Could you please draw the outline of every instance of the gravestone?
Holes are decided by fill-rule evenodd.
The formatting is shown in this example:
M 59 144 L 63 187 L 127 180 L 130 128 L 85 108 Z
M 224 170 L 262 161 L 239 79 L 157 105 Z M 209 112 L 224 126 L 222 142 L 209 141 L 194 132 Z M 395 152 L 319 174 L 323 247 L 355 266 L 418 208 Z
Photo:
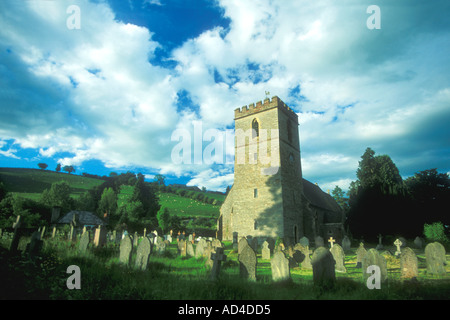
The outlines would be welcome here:
M 164 254 L 168 246 L 166 242 L 164 241 L 157 241 L 155 244 L 155 251 L 160 255 Z
M 345 235 L 342 241 L 342 247 L 344 251 L 345 252 L 349 252 L 351 248 L 351 243 L 350 239 L 346 236 Z
M 90 242 L 90 236 L 89 231 L 85 231 L 82 235 L 80 239 L 79 245 L 78 249 L 80 253 L 82 253 L 86 252 L 87 249 Z
M 180 256 L 185 257 L 186 257 L 187 253 L 186 252 L 187 247 L 186 242 L 186 240 L 180 239 L 178 243 L 178 252 Z
M 380 269 L 380 279 L 381 283 L 385 282 L 387 279 L 387 264 L 386 260 L 377 250 L 372 248 L 373 249 L 369 249 L 365 255 L 362 260 L 362 271 L 364 282 L 365 283 L 366 283 L 368 278 L 372 275 L 371 273 L 367 273 L 367 268 L 372 265 L 377 265 Z
M 14 231 L 12 240 L 10 246 L 10 252 L 15 253 L 17 252 L 17 247 L 18 249 L 19 242 L 21 235 L 21 228 L 20 230 L 21 224 L 21 217 L 22 216 L 18 215 L 14 224 L 13 222 L 13 227 Z
M 427 269 L 427 273 L 440 276 L 446 274 L 445 266 L 446 264 L 446 259 L 445 254 L 446 254 L 444 246 L 438 242 L 434 242 L 429 244 L 425 247 L 426 265 Z
M 139 241 L 139 237 L 137 232 L 135 232 L 133 238 L 133 245 L 136 249 L 137 248 Z
M 416 278 L 418 277 L 418 260 L 416 255 L 412 249 L 407 247 L 405 248 L 404 248 L 400 256 L 400 265 L 401 277 L 405 279 Z
M 302 237 L 299 241 L 300 244 L 305 247 L 309 247 L 310 243 L 309 245 L 309 240 L 308 238 L 304 236 L 305 237 Z
M 289 279 L 290 279 L 290 275 L 289 260 L 285 257 L 284 253 L 279 251 L 280 252 L 276 252 L 271 260 L 271 262 L 272 280 L 277 282 L 278 281 L 285 281 Z
M 211 253 L 210 257 L 213 262 L 210 278 L 212 280 L 214 280 L 218 278 L 220 274 L 221 264 L 222 261 L 226 261 L 227 256 L 224 254 L 224 250 L 221 246 L 216 248 L 216 253 Z
M 95 247 L 104 246 L 106 243 L 106 228 L 105 228 L 100 225 L 95 230 L 94 241 L 94 245 Z
M 414 241 L 414 243 L 417 249 L 423 249 L 424 242 L 423 239 L 418 236 L 417 236 Z
M 318 236 L 316 237 L 315 238 L 315 247 L 316 249 L 320 247 L 324 247 L 324 241 L 322 237 Z
M 252 248 L 255 252 L 255 253 L 258 252 L 258 244 L 257 237 L 256 239 L 255 237 L 251 239 L 249 243 Z
M 187 242 L 186 249 L 186 253 L 188 257 L 194 257 L 195 255 L 194 248 L 192 242 Z
M 41 231 L 40 234 L 40 239 L 43 240 L 45 236 L 46 226 L 43 226 Z
M 324 288 L 333 288 L 336 280 L 335 271 L 335 261 L 331 253 L 327 248 L 323 247 L 318 247 L 314 252 L 311 260 L 313 273 L 313 279 L 314 285 Z
M 384 248 L 382 244 L 382 235 L 380 234 L 379 233 L 378 238 L 379 242 L 377 246 L 376 247 L 377 250 L 383 250 Z
M 150 238 L 144 237 L 140 242 L 138 245 L 137 250 L 136 256 L 135 267 L 141 270 L 146 270 L 147 268 L 150 252 L 151 254 L 151 243 L 149 239 Z
M 223 248 L 223 245 L 220 240 L 216 239 L 212 239 L 214 240 L 211 243 L 211 244 L 214 249 L 219 247 Z
M 41 233 L 37 231 L 32 234 L 30 242 L 27 249 L 29 259 L 34 262 L 36 258 L 40 253 L 43 246 L 43 242 L 41 239 Z
M 238 254 L 241 254 L 242 250 L 247 246 L 249 246 L 249 244 L 246 238 L 244 237 L 243 237 L 239 240 L 238 247 Z
M 404 237 L 400 237 L 398 238 L 402 243 L 400 246 L 401 248 L 406 247 L 407 243 L 407 241 Z
M 133 247 L 132 237 L 128 235 L 124 235 L 123 238 L 120 243 L 120 252 L 119 261 L 127 265 L 130 263 L 131 255 Z
M 357 262 L 356 266 L 357 268 L 361 268 L 362 266 L 362 261 L 364 257 L 367 253 L 367 251 L 364 247 L 364 245 L 361 241 L 359 248 L 356 251 L 357 258 Z
M 266 241 L 264 241 L 262 245 L 262 259 L 266 260 L 270 260 L 270 254 L 269 243 Z
M 233 250 L 236 251 L 238 250 L 238 232 L 233 232 L 233 241 L 232 246 L 233 244 Z
M 249 280 L 256 281 L 256 275 L 257 259 L 256 254 L 252 248 L 247 244 L 247 245 L 242 248 L 239 257 L 240 272 L 240 276 Z
M 309 249 L 309 246 L 306 246 L 304 252 L 303 250 L 304 257 L 303 261 L 301 262 L 301 266 L 304 270 L 305 269 L 311 270 L 312 268 L 311 258 L 310 255 L 312 254 L 312 250 Z
M 198 258 L 202 257 L 204 252 L 204 248 L 206 247 L 206 240 L 202 238 L 201 238 L 197 244 L 196 247 L 195 253 L 195 257 Z
M 328 241 L 330 244 L 331 248 L 333 248 L 333 245 L 335 241 L 336 240 L 332 238 L 334 237 L 330 237 Z
M 343 273 L 347 272 L 347 270 L 345 266 L 345 256 L 344 251 L 340 245 L 339 244 L 335 244 L 330 250 L 331 253 L 335 261 L 335 269 L 337 272 L 341 272 Z
M 56 226 L 53 227 L 52 235 L 52 239 L 54 239 L 56 234 L 56 229 L 57 231 Z
M 396 245 L 396 249 L 395 256 L 398 257 L 401 253 L 401 249 L 400 249 L 403 243 L 400 239 L 396 239 L 394 243 L 395 247 Z

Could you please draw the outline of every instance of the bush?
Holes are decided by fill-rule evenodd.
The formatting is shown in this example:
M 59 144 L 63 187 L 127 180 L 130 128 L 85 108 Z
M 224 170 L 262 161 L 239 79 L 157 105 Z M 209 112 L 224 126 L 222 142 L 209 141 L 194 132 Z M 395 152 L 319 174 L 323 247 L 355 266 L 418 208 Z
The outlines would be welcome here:
M 446 237 L 445 232 L 444 225 L 440 222 L 434 222 L 436 223 L 429 224 L 425 224 L 424 227 L 424 235 L 428 241 L 436 241 L 445 243 L 448 242 L 448 238 Z

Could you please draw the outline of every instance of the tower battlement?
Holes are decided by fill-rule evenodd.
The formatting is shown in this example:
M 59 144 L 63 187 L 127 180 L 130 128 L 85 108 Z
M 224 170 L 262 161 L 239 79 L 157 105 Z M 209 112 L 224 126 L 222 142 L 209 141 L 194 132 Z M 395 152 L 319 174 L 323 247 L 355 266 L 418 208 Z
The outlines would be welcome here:
M 279 108 L 285 111 L 292 116 L 297 117 L 296 113 L 291 109 L 277 96 L 273 96 L 272 99 L 267 98 L 263 101 L 259 101 L 255 103 L 252 103 L 247 106 L 240 108 L 235 109 L 235 119 L 241 118 L 250 115 L 274 108 Z

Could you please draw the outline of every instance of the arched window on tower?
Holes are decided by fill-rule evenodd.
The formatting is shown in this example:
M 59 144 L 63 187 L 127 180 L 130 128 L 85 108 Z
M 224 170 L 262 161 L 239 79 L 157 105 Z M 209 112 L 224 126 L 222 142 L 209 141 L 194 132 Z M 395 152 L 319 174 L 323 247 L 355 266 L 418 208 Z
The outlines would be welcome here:
M 252 138 L 256 138 L 259 137 L 259 124 L 257 120 L 255 119 L 253 119 L 252 124 Z

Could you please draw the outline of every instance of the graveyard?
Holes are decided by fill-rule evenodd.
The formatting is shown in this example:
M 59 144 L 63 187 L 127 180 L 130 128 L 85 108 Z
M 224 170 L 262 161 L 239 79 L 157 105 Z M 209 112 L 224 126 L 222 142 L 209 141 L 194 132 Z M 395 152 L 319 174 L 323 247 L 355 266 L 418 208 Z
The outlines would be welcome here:
M 309 300 L 357 299 L 380 300 L 448 299 L 450 292 L 450 273 L 449 256 L 443 246 L 435 243 L 427 244 L 420 239 L 403 239 L 388 243 L 388 238 L 381 243 L 360 243 L 356 240 L 339 244 L 331 238 L 317 248 L 305 238 L 294 246 L 284 246 L 280 239 L 259 243 L 254 239 L 241 238 L 236 241 L 220 241 L 216 239 L 192 236 L 158 235 L 156 231 L 131 234 L 115 234 L 99 229 L 93 230 L 81 230 L 76 234 L 69 235 L 57 230 L 41 230 L 17 239 L 12 233 L 3 232 L 0 243 L 0 264 L 2 279 L 1 299 L 162 300 Z M 369 288 L 368 278 L 372 275 L 363 271 L 372 265 L 380 266 L 379 288 Z M 79 289 L 69 289 L 71 277 L 68 266 L 79 266 Z

